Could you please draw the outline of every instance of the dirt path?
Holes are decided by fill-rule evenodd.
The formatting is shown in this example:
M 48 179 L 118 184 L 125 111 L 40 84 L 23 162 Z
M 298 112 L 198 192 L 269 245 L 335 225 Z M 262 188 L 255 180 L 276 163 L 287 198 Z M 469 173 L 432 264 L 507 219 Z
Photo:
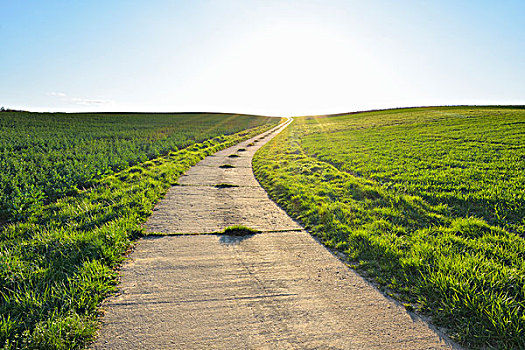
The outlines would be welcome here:
M 92 348 L 97 349 L 450 349 L 456 347 L 430 329 L 427 324 L 410 315 L 401 307 L 381 294 L 319 244 L 270 200 L 254 178 L 251 169 L 251 159 L 256 150 L 275 134 L 269 132 L 266 138 L 257 137 L 208 157 L 187 172 L 180 180 L 180 186 L 173 187 L 146 224 L 148 231 L 170 233 L 202 233 L 219 231 L 230 225 L 240 224 L 259 229 L 265 233 L 242 237 L 220 235 L 152 236 L 140 240 L 131 258 L 122 268 L 121 294 L 111 298 L 103 305 L 106 311 L 99 338 Z M 217 188 L 217 183 L 239 186 Z M 235 168 L 219 167 L 228 163 Z M 234 153 L 240 157 L 228 157 Z

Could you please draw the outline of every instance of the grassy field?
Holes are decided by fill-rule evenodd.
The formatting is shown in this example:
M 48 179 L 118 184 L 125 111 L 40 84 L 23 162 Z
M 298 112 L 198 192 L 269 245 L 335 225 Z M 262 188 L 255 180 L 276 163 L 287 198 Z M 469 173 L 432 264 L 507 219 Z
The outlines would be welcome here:
M 19 221 L 38 209 L 40 205 L 52 202 L 64 196 L 74 194 L 83 189 L 92 186 L 95 181 L 105 176 L 167 153 L 217 136 L 232 134 L 245 129 L 258 126 L 267 122 L 267 118 L 255 118 L 247 115 L 193 114 L 62 114 L 15 112 L 1 112 L 0 117 L 0 223 Z
M 353 266 L 380 285 L 386 292 L 403 301 L 408 309 L 416 309 L 431 316 L 435 323 L 448 329 L 449 334 L 459 342 L 473 348 L 490 347 L 506 349 L 525 348 L 525 112 L 524 108 L 484 107 L 440 107 L 390 110 L 337 116 L 295 118 L 294 123 L 257 153 L 254 160 L 254 170 L 258 179 L 274 199 L 293 217 L 298 219 L 328 246 L 345 252 Z
M 110 293 L 116 290 L 117 276 L 115 270 L 134 239 L 142 234 L 142 224 L 150 214 L 154 205 L 183 172 L 206 156 L 264 131 L 281 121 L 275 118 L 232 115 L 113 115 L 0 113 L 0 157 L 2 165 L 2 186 L 11 188 L 12 192 L 2 192 L 4 226 L 0 229 L 0 346 L 4 349 L 68 349 L 81 348 L 93 337 L 97 324 L 97 305 Z

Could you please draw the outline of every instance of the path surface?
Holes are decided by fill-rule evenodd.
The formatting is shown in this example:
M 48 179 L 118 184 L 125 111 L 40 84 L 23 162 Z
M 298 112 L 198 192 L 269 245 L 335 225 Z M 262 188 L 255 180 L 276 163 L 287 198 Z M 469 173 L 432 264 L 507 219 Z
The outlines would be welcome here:
M 202 233 L 219 231 L 230 225 L 240 224 L 259 229 L 265 233 L 242 237 L 219 235 L 152 236 L 139 240 L 134 252 L 122 269 L 121 294 L 110 298 L 103 306 L 106 311 L 98 340 L 92 347 L 96 349 L 448 349 L 455 348 L 421 321 L 411 316 L 401 307 L 381 294 L 319 244 L 270 200 L 254 178 L 251 169 L 251 159 L 256 150 L 275 134 L 269 132 L 266 138 L 257 137 L 208 157 L 187 172 L 180 180 L 180 186 L 173 187 L 148 220 L 146 227 L 150 232 L 179 233 Z M 234 184 L 240 187 L 215 188 L 220 183 Z M 236 168 L 221 168 L 226 163 Z M 231 153 L 240 157 L 230 158 Z

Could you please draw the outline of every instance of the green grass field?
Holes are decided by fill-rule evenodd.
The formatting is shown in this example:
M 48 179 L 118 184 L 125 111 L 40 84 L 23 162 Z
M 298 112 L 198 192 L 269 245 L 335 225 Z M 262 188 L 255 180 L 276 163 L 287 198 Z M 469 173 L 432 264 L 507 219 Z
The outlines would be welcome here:
M 154 205 L 187 169 L 208 155 L 260 133 L 277 124 L 281 119 L 239 115 L 207 114 L 173 115 L 137 114 L 122 115 L 100 114 L 38 114 L 1 112 L 0 117 L 0 157 L 2 225 L 0 233 L 0 346 L 4 349 L 81 349 L 94 335 L 97 325 L 97 305 L 110 293 L 116 290 L 117 274 L 114 269 L 123 259 L 123 254 L 131 247 L 133 240 L 142 234 L 142 224 L 150 214 Z
M 90 187 L 97 180 L 107 175 L 178 149 L 219 136 L 232 134 L 242 130 L 264 124 L 269 119 L 244 115 L 196 114 L 62 114 L 15 112 L 1 112 L 0 117 L 0 223 L 18 221 L 38 209 L 39 205 L 52 202 L 64 196 L 75 194 L 81 189 Z
M 408 309 L 415 308 L 431 317 L 436 324 L 447 328 L 450 335 L 462 344 L 475 348 L 488 347 L 512 349 L 525 348 L 525 109 L 502 107 L 438 107 L 391 110 L 334 116 L 296 118 L 286 130 L 257 153 L 254 159 L 254 170 L 258 179 L 274 200 L 328 246 L 346 253 L 350 262 L 365 275 L 379 283 L 385 291 L 406 303 Z

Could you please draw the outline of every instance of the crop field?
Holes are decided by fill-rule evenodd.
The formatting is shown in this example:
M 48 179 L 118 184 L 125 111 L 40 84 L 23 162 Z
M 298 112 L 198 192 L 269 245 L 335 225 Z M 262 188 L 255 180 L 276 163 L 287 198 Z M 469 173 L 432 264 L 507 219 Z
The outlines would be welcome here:
M 71 349 L 84 347 L 96 332 L 98 304 L 110 293 L 116 290 L 117 273 L 114 269 L 123 259 L 123 255 L 143 232 L 141 225 L 151 213 L 154 205 L 187 169 L 208 155 L 267 130 L 278 123 L 281 119 L 241 115 L 212 114 L 44 114 L 13 112 L 1 112 L 0 117 L 0 209 L 1 215 L 0 238 L 0 347 L 4 349 L 34 348 L 39 349 Z
M 241 115 L 202 114 L 198 115 L 184 114 L 62 114 L 11 112 L 2 112 L 0 116 L 0 222 L 16 221 L 35 211 L 41 203 L 49 203 L 66 195 L 70 195 L 90 186 L 101 177 L 167 153 L 217 136 L 230 134 L 249 128 L 264 124 L 268 119 Z
M 506 107 L 437 107 L 390 110 L 345 115 L 296 118 L 288 128 L 257 153 L 254 159 L 254 171 L 258 179 L 274 200 L 328 246 L 346 253 L 350 264 L 381 287 L 387 293 L 402 301 L 409 310 L 416 309 L 432 318 L 434 323 L 445 328 L 454 339 L 472 348 L 525 348 L 525 109 Z

